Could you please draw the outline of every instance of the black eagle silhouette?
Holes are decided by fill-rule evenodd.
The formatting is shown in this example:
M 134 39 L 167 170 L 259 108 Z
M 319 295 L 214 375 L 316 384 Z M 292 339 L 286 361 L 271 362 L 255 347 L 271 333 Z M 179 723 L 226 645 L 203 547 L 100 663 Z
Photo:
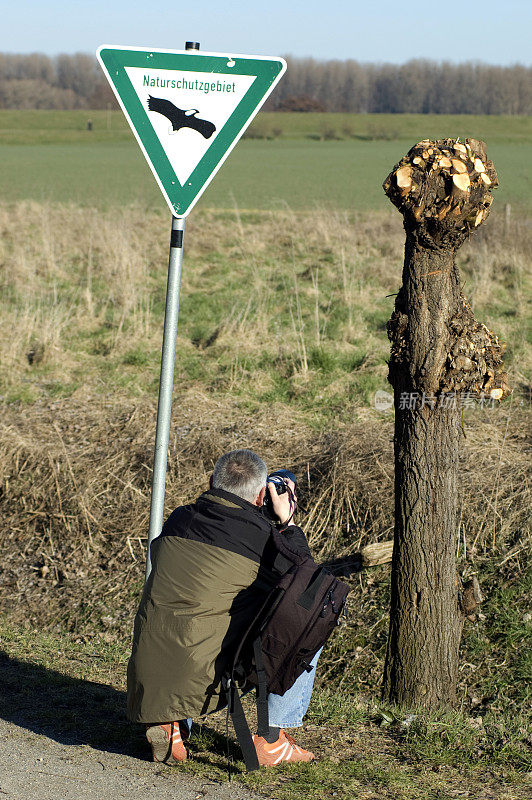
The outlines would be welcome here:
M 198 109 L 183 110 L 179 108 L 170 101 L 162 98 L 156 98 L 149 95 L 148 106 L 149 110 L 163 115 L 168 118 L 172 126 L 172 132 L 178 131 L 182 128 L 190 128 L 201 134 L 204 138 L 208 139 L 215 132 L 216 127 L 212 122 L 196 117 Z

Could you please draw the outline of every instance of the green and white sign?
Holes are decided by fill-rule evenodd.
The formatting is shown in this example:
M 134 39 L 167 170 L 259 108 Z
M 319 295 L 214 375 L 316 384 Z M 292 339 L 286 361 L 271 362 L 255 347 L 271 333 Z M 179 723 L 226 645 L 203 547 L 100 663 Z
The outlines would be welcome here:
M 176 51 L 103 45 L 97 52 L 98 59 L 123 110 L 174 216 L 185 217 L 199 198 L 286 70 L 286 63 L 281 58 L 188 51 Z

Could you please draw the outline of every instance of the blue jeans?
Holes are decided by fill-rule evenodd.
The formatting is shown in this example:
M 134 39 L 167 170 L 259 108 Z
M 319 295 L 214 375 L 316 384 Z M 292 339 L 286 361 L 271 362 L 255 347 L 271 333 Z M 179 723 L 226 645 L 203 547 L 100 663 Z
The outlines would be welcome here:
M 289 728 L 302 726 L 304 717 L 309 707 L 315 676 L 317 662 L 321 653 L 321 648 L 310 662 L 313 668 L 311 672 L 303 672 L 291 687 L 282 695 L 268 694 L 268 701 L 269 723 L 270 727 Z
M 317 663 L 322 650 L 320 649 L 309 664 L 313 667 L 311 672 L 303 672 L 289 689 L 282 695 L 268 694 L 268 703 L 269 723 L 270 727 L 289 728 L 302 726 L 304 717 L 309 707 L 314 683 Z M 192 723 L 192 718 L 185 721 L 190 733 Z

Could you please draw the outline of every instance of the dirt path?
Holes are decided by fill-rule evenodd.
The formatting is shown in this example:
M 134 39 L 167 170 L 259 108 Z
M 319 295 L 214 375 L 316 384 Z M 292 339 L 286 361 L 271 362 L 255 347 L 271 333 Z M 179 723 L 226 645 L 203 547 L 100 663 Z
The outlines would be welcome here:
M 0 719 L 0 797 L 9 800 L 78 800 L 82 797 L 86 800 L 138 800 L 238 800 L 258 800 L 258 796 L 237 783 L 220 783 L 198 779 L 187 775 L 180 775 L 178 769 L 160 767 L 132 756 L 95 749 L 86 744 L 63 744 L 43 735 Z

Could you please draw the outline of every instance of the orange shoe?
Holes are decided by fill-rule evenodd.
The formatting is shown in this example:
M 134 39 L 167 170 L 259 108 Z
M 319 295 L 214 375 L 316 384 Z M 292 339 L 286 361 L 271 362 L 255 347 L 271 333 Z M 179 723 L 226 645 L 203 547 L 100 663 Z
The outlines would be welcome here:
M 280 729 L 279 738 L 272 744 L 268 743 L 265 738 L 254 735 L 253 740 L 260 766 L 273 766 L 283 763 L 308 762 L 312 761 L 315 757 L 313 753 L 300 748 L 295 742 L 293 738 L 282 729 Z
M 173 722 L 148 727 L 146 731 L 146 736 L 152 747 L 153 760 L 157 762 L 163 762 L 172 766 L 187 759 L 187 752 L 183 743 L 183 738 L 188 739 L 188 730 L 182 738 L 179 722 Z

